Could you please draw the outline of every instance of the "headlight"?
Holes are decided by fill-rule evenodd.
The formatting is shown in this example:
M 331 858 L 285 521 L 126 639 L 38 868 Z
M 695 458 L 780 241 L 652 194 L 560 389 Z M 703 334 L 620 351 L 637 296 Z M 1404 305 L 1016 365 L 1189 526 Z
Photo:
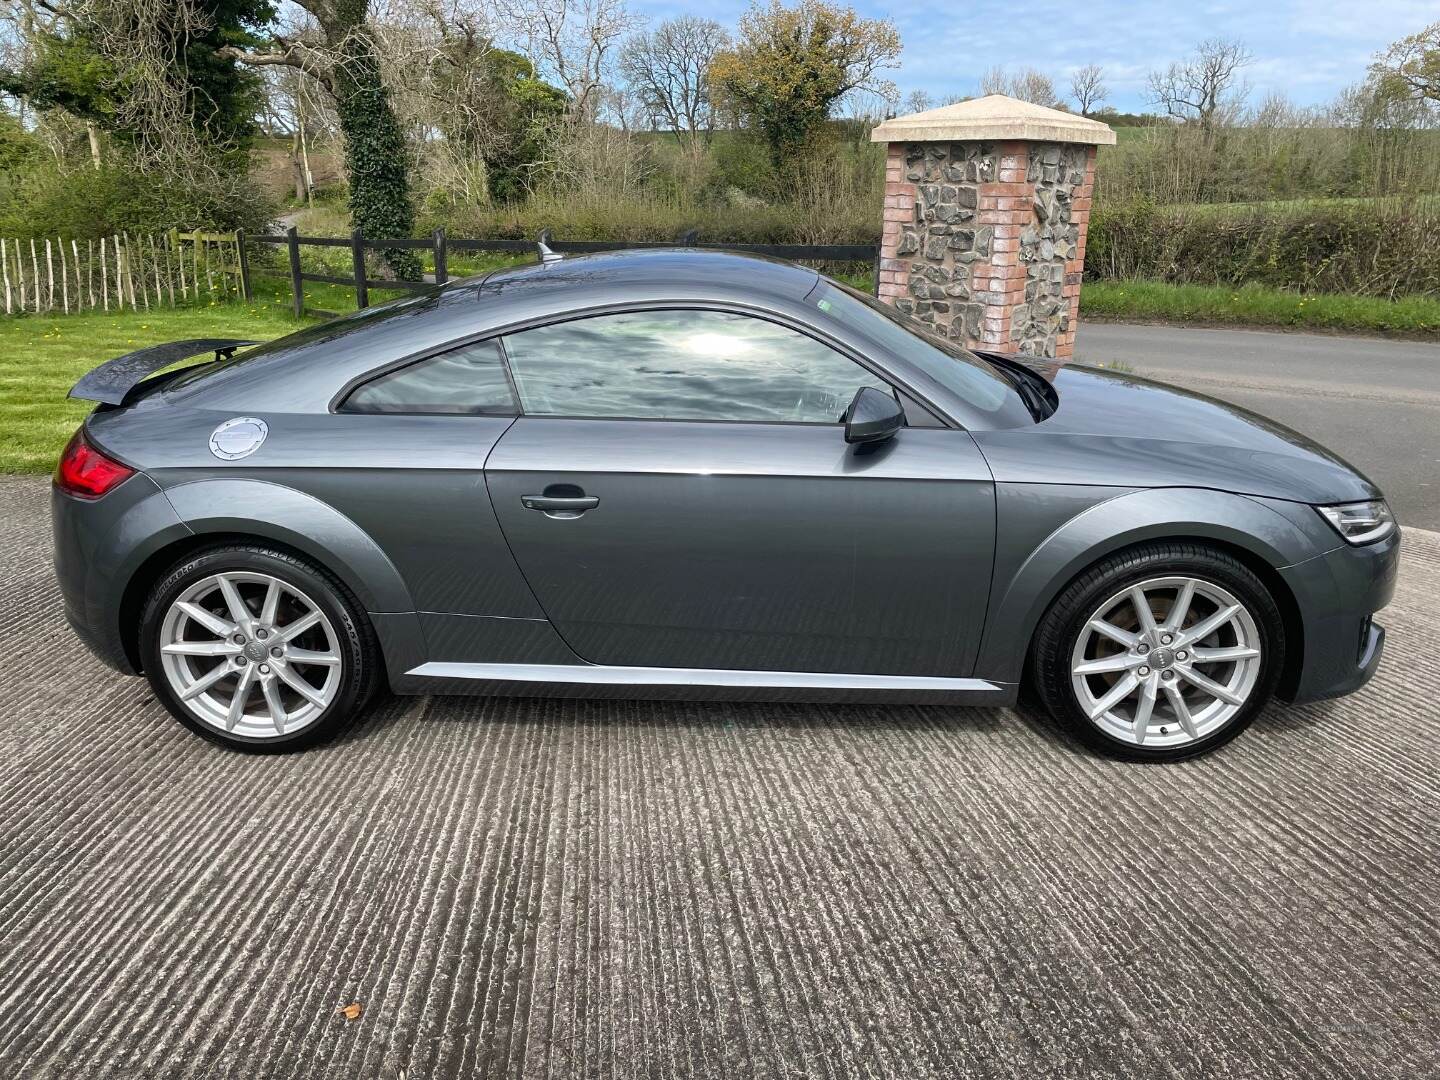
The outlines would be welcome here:
M 1360 545 L 1380 540 L 1391 533 L 1395 526 L 1393 517 L 1386 503 L 1382 500 L 1369 501 L 1316 507 L 1320 514 L 1352 545 Z

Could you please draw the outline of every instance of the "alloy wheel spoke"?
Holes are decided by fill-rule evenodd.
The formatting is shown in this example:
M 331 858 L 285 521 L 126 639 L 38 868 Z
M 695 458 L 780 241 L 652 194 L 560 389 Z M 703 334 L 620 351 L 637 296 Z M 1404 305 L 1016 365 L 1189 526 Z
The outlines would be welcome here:
M 253 636 L 254 618 L 235 585 L 225 574 L 217 575 L 218 584 L 231 618 L 247 638 Z
M 276 734 L 283 735 L 285 731 L 285 722 L 288 715 L 281 699 L 276 676 L 272 675 L 261 678 L 262 691 Z
M 1126 653 L 1118 653 L 1110 656 L 1086 661 L 1073 668 L 1073 673 L 1077 675 L 1097 674 L 1128 670 L 1145 662 L 1142 657 Z
M 324 707 L 325 700 L 318 691 L 297 674 L 290 669 L 288 664 L 277 665 L 275 670 L 283 681 L 310 703 L 318 707 Z
M 1175 645 L 1179 647 L 1203 640 L 1227 623 L 1241 611 L 1241 607 L 1237 604 L 1223 608 L 1182 633 L 1177 637 Z
M 277 629 L 277 636 L 281 642 L 288 642 L 320 622 L 321 617 L 319 611 L 311 610 L 293 621 Z
M 196 604 L 183 600 L 176 605 L 185 615 L 219 637 L 228 637 L 237 631 L 236 625 L 210 612 Z
M 263 625 L 274 626 L 279 601 L 282 589 L 279 580 L 272 579 L 269 583 L 261 608 L 259 620 Z
M 255 678 L 255 666 L 247 665 L 241 672 L 227 712 L 226 723 L 226 731 L 233 731 L 236 725 L 244 715 L 245 705 Z
M 1165 692 L 1179 724 L 1189 738 L 1194 739 L 1199 738 L 1199 733 L 1188 707 L 1179 688 L 1172 683 L 1165 687 Z
M 1116 682 L 1114 686 L 1089 709 L 1089 719 L 1094 720 L 1102 716 L 1135 690 L 1140 681 L 1133 673 L 1127 673 L 1123 678 Z
M 1254 658 L 1260 656 L 1259 649 L 1248 646 L 1232 646 L 1228 647 L 1209 648 L 1195 647 L 1191 649 L 1194 664 L 1209 663 L 1230 662 Z
M 1176 668 L 1181 676 L 1206 693 L 1228 704 L 1237 706 L 1243 704 L 1244 698 L 1235 694 L 1226 687 L 1187 667 Z
M 1192 579 L 1187 579 L 1178 592 L 1175 602 L 1164 624 L 1164 629 L 1173 632 L 1180 630 L 1187 615 L 1196 589 L 1196 582 Z
M 1087 625 L 1087 629 L 1100 634 L 1128 648 L 1134 647 L 1138 642 L 1138 636 L 1115 625 L 1101 618 L 1093 618 Z
M 323 652 L 299 648 L 288 648 L 285 653 L 285 661 L 289 664 L 305 664 L 335 667 L 340 666 L 341 660 L 337 654 L 330 652 Z
M 174 655 L 207 656 L 229 656 L 239 653 L 240 647 L 227 640 L 201 642 L 193 641 L 179 641 L 162 646 L 161 652 Z
M 233 674 L 233 669 L 226 663 L 222 662 L 209 672 L 199 678 L 184 689 L 179 695 L 182 700 L 190 700 L 198 696 L 229 675 Z
M 1155 635 L 1157 628 L 1153 611 L 1143 589 L 1139 586 L 1135 586 L 1129 591 L 1129 596 L 1136 613 L 1142 635 L 1147 636 Z
M 1157 698 L 1158 688 L 1158 675 L 1153 674 L 1144 680 L 1138 701 L 1133 726 L 1133 732 L 1137 745 L 1144 743 Z

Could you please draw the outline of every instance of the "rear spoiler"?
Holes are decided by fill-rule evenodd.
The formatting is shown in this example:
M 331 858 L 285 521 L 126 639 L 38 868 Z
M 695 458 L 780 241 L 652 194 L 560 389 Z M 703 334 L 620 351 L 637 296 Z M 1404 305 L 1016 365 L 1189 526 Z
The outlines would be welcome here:
M 203 338 L 178 341 L 140 349 L 103 363 L 82 377 L 70 390 L 68 397 L 115 405 L 123 405 L 133 389 L 148 376 L 180 360 L 213 351 L 218 359 L 230 356 L 235 349 L 258 343 L 252 340 Z

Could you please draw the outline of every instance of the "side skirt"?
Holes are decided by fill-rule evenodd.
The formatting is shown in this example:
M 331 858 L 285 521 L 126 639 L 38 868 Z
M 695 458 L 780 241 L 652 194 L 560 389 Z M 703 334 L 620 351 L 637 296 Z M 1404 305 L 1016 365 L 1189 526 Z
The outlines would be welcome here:
M 905 703 L 941 703 L 995 707 L 1014 703 L 1017 686 L 980 679 L 906 675 L 887 675 L 585 665 L 427 662 L 409 670 L 392 688 L 399 693 L 419 693 L 672 700 L 702 700 Z

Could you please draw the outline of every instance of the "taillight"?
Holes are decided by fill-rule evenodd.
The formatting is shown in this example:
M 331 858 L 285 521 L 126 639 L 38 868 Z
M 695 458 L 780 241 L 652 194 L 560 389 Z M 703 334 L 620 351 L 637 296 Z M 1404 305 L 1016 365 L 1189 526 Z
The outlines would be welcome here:
M 79 498 L 94 499 L 101 497 L 134 474 L 135 470 L 107 456 L 89 443 L 82 429 L 76 432 L 62 454 L 54 476 L 54 482 L 62 490 Z

